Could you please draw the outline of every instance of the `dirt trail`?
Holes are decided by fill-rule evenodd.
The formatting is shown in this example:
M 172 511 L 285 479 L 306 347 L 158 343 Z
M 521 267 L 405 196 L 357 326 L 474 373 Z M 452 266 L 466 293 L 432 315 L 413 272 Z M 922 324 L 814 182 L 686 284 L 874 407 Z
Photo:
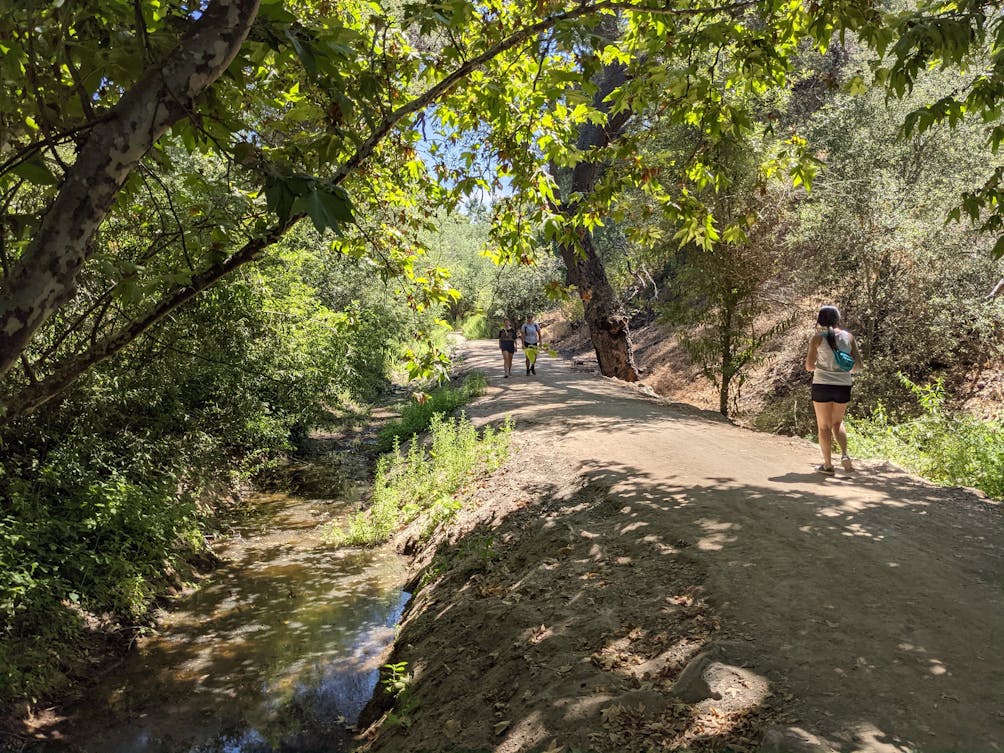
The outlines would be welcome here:
M 489 375 L 490 389 L 468 412 L 480 423 L 514 417 L 516 451 L 510 464 L 478 492 L 479 503 L 440 550 L 402 630 L 397 657 L 415 673 L 400 725 L 384 723 L 371 729 L 373 750 L 617 751 L 695 749 L 876 752 L 1004 750 L 1004 532 L 1002 510 L 963 490 L 933 487 L 888 465 L 859 463 L 859 472 L 828 478 L 813 472 L 818 450 L 808 442 L 742 430 L 709 413 L 656 400 L 628 386 L 575 369 L 566 361 L 543 357 L 536 376 L 501 379 L 501 360 L 493 342 L 468 343 L 466 365 Z

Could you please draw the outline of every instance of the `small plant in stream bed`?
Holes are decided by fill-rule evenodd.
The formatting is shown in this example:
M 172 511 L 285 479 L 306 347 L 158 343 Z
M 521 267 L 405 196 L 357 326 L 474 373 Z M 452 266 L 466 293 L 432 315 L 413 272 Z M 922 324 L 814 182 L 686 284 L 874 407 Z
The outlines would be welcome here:
M 394 663 L 388 663 L 382 667 L 383 678 L 381 684 L 387 694 L 394 699 L 395 710 L 388 712 L 385 723 L 390 726 L 400 726 L 406 729 L 412 725 L 412 716 L 415 706 L 414 700 L 409 697 L 412 679 L 411 673 L 407 672 L 407 661 Z
M 381 682 L 387 693 L 396 699 L 403 694 L 409 689 L 412 677 L 407 671 L 407 661 L 394 663 L 389 663 L 383 666 L 384 676 Z

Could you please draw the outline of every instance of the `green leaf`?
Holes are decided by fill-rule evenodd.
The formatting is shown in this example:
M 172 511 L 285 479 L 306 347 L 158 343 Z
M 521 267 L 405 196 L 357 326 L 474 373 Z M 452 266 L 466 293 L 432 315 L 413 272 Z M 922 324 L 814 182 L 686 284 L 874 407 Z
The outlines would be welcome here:
M 285 223 L 292 213 L 292 207 L 297 198 L 296 194 L 292 192 L 286 182 L 280 179 L 270 181 L 266 186 L 265 191 L 266 201 L 268 209 L 277 215 L 281 223 Z
M 129 305 L 137 303 L 142 299 L 143 293 L 142 289 L 134 279 L 130 278 L 121 281 L 112 289 L 112 295 L 123 304 Z
M 252 165 L 258 160 L 258 150 L 255 145 L 248 142 L 240 142 L 235 145 L 233 154 L 236 161 L 243 165 Z
M 862 76 L 857 75 L 854 76 L 847 82 L 846 87 L 849 94 L 855 96 L 863 94 L 867 91 L 867 86 Z
M 343 190 L 338 192 L 316 189 L 309 192 L 297 198 L 292 206 L 293 213 L 306 213 L 310 218 L 319 233 L 323 233 L 326 228 L 339 233 L 341 225 L 352 222 L 352 207 L 347 195 Z
M 56 185 L 58 181 L 41 157 L 37 157 L 20 164 L 13 169 L 12 172 L 27 181 L 36 185 Z
M 277 24 L 285 25 L 295 23 L 297 19 L 294 15 L 285 9 L 281 0 L 265 0 L 261 3 L 260 10 L 260 14 L 262 18 Z
M 1004 236 L 1000 236 L 997 241 L 992 252 L 994 257 L 998 259 L 1004 257 Z

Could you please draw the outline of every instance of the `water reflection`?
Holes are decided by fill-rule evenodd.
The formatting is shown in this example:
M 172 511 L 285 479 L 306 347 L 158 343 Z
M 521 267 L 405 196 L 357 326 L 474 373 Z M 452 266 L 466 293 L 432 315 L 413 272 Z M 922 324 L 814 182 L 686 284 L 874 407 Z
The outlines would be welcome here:
M 93 691 L 85 706 L 75 711 L 62 731 L 64 743 L 45 749 L 88 753 L 257 753 L 267 751 L 346 751 L 349 738 L 343 724 L 355 720 L 370 697 L 408 595 L 401 590 L 405 570 L 399 557 L 389 550 L 338 551 L 322 543 L 321 526 L 344 511 L 334 503 L 272 495 L 259 499 L 266 515 L 237 533 L 222 555 L 229 562 L 212 575 L 211 583 L 186 598 L 164 621 L 160 635 L 145 640 L 136 653 Z

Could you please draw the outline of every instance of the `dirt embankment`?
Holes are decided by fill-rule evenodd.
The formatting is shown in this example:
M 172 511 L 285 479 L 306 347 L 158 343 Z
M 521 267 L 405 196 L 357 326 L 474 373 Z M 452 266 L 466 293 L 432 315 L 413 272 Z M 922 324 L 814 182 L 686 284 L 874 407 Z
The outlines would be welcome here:
M 506 467 L 475 490 L 475 501 L 441 539 L 418 553 L 419 587 L 400 632 L 393 660 L 407 662 L 409 689 L 364 733 L 369 751 L 642 751 L 679 750 L 897 752 L 1004 751 L 1004 530 L 1000 508 L 960 490 L 936 488 L 878 463 L 830 479 L 813 473 L 816 451 L 808 442 L 748 432 L 703 411 L 650 398 L 640 391 L 575 369 L 569 362 L 544 357 L 535 377 L 502 378 L 493 343 L 471 343 L 467 363 L 489 374 L 490 392 L 468 410 L 478 422 L 516 419 L 515 452 Z
M 729 417 L 740 425 L 767 431 L 804 436 L 815 432 L 814 413 L 809 395 L 810 376 L 802 365 L 818 307 L 812 301 L 796 301 L 766 315 L 757 328 L 762 331 L 773 327 L 797 311 L 796 324 L 766 342 L 758 359 L 744 370 L 745 378 L 742 383 L 733 382 Z M 635 360 L 641 372 L 641 383 L 659 396 L 703 409 L 717 411 L 719 402 L 718 390 L 705 376 L 683 345 L 680 336 L 683 330 L 644 318 L 631 324 Z M 1004 420 L 1004 361 L 989 355 L 990 360 L 976 364 L 960 365 L 934 375 L 942 377 L 949 387 L 952 407 L 986 420 Z M 595 356 L 586 326 L 580 320 L 558 312 L 548 320 L 545 335 L 561 352 L 584 368 L 598 373 Z M 905 386 L 899 385 L 899 391 L 890 393 L 886 382 L 884 393 L 878 394 L 886 405 L 915 406 L 915 399 Z M 875 386 L 864 384 L 855 389 L 855 404 L 860 394 L 876 397 Z M 897 384 L 895 374 L 886 372 L 885 379 Z M 867 358 L 865 378 L 871 377 Z

